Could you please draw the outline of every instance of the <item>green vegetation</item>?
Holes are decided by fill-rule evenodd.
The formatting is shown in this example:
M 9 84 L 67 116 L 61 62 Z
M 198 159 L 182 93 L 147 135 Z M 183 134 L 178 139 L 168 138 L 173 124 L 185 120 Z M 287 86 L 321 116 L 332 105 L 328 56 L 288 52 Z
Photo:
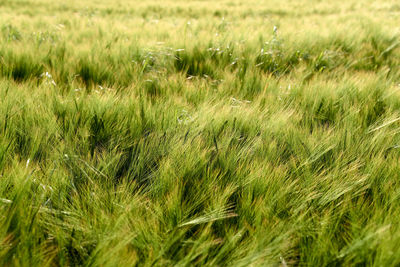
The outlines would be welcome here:
M 205 1 L 100 1 L 0 0 L 0 266 L 190 266 L 194 265 L 223 266 L 398 266 L 400 261 L 400 58 L 398 18 L 400 7 L 394 0 L 384 1 L 251 1 L 237 0 Z

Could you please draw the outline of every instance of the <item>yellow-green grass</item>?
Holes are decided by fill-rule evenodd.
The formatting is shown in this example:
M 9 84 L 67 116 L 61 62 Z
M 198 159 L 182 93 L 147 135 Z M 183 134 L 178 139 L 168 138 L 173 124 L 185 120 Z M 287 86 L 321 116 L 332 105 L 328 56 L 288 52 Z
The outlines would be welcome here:
M 221 266 L 337 266 L 397 266 L 400 262 L 400 127 L 400 44 L 398 20 L 400 5 L 395 1 L 154 1 L 99 1 L 0 0 L 0 266 L 187 266 L 198 265 Z

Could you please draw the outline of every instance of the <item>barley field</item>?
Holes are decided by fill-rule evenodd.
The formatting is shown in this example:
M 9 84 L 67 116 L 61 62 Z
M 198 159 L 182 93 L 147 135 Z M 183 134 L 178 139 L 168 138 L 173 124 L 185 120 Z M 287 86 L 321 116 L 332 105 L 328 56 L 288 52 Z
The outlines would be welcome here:
M 393 0 L 363 1 L 279 0 L 169 0 L 163 1 L 107 0 L 0 0 L 0 266 L 362 266 L 400 266 L 400 4 Z

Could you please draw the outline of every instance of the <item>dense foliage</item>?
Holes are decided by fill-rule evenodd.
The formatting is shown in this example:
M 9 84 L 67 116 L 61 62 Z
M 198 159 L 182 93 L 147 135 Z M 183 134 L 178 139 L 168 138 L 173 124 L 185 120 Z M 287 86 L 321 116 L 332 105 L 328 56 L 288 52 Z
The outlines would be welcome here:
M 396 1 L 331 1 L 201 1 L 100 1 L 0 0 L 0 266 L 124 266 L 137 265 L 284 266 L 365 265 L 388 266 L 400 264 L 400 111 L 398 13 L 400 8 Z

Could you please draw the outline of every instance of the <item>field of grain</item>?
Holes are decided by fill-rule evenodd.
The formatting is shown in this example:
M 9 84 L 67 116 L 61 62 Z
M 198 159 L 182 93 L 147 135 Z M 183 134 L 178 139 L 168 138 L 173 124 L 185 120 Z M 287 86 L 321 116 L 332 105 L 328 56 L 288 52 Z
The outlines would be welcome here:
M 0 266 L 341 266 L 399 266 L 400 259 L 400 8 L 398 1 L 242 0 L 169 0 L 163 1 L 107 0 L 0 0 Z

